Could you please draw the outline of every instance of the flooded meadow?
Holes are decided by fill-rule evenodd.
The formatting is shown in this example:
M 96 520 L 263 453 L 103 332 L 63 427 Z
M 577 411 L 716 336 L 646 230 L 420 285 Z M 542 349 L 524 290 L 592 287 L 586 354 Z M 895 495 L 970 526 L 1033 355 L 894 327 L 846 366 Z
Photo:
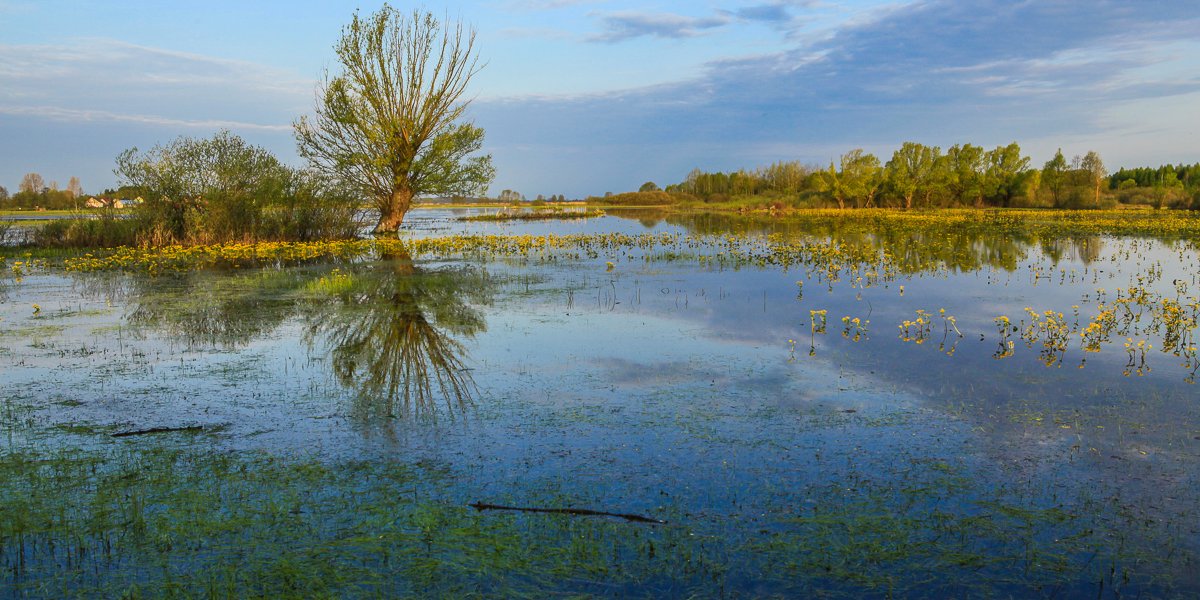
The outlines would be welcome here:
M 0 596 L 481 596 L 1166 597 L 1200 595 L 1200 412 L 1196 328 L 1200 310 L 1200 220 L 1135 211 L 1023 217 L 1019 210 L 757 216 L 666 213 L 635 208 L 544 220 L 466 219 L 495 211 L 433 208 L 413 211 L 398 239 L 38 255 L 10 249 L 0 264 Z

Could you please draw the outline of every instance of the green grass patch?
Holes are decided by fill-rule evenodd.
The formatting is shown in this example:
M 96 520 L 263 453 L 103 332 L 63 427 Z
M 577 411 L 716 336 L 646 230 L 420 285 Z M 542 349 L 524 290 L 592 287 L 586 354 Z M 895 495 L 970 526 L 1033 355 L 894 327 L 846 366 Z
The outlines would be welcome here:
M 512 212 L 505 211 L 489 214 L 460 217 L 458 221 L 487 222 L 558 220 L 586 219 L 604 216 L 605 211 L 598 209 L 572 210 L 553 209 L 549 210 L 516 211 Z

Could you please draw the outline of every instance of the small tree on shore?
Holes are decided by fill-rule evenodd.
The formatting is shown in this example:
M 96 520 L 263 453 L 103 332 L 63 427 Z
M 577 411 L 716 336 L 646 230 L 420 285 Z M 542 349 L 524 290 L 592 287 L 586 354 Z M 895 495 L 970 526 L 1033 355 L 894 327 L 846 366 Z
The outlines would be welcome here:
M 913 199 L 918 190 L 924 190 L 929 187 L 935 170 L 935 164 L 940 154 L 940 149 L 913 142 L 904 142 L 901 148 L 895 151 L 892 158 L 886 165 L 887 179 L 904 200 L 904 209 L 912 209 Z
M 839 179 L 845 195 L 852 199 L 858 206 L 869 208 L 874 207 L 874 198 L 883 180 L 883 170 L 877 157 L 860 149 L 854 149 L 841 157 L 841 173 Z
M 1042 172 L 1042 184 L 1050 190 L 1053 198 L 1053 206 L 1057 208 L 1062 206 L 1062 201 L 1060 197 L 1066 185 L 1066 177 L 1068 169 L 1068 164 L 1060 148 L 1052 159 L 1045 163 Z
M 1093 202 L 1095 206 L 1099 206 L 1102 185 L 1107 182 L 1108 175 L 1107 171 L 1099 154 L 1094 151 L 1090 151 L 1082 158 L 1080 166 L 1087 174 L 1094 195 Z
M 380 214 L 375 233 L 397 232 L 405 214 L 417 198 L 427 195 L 481 195 L 495 175 L 490 155 L 472 157 L 482 146 L 484 131 L 461 119 L 470 101 L 463 98 L 468 84 L 480 68 L 474 48 L 475 32 L 459 23 L 440 23 L 432 14 L 415 11 L 407 15 L 385 4 L 378 12 L 362 18 L 356 13 L 334 48 L 343 72 L 326 76 L 319 86 L 314 118 L 303 117 L 294 124 L 299 150 L 315 167 L 353 185 L 377 208 Z

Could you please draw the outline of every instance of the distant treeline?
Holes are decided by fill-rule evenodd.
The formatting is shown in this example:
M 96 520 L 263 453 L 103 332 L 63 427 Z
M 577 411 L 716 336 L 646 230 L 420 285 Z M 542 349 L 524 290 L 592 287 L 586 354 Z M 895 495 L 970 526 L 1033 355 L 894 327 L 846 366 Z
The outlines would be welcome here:
M 1115 190 L 1122 188 L 1137 187 L 1151 188 L 1163 185 L 1170 186 L 1181 185 L 1186 189 L 1193 190 L 1200 186 L 1200 162 L 1190 165 L 1183 164 L 1175 165 L 1164 165 L 1156 168 L 1142 167 L 1129 169 L 1123 168 L 1112 174 L 1109 179 L 1109 188 Z
M 85 199 L 65 190 L 48 190 L 42 191 L 21 191 L 11 195 L 0 193 L 0 209 L 32 209 L 36 208 L 54 210 L 74 210 L 82 207 Z
M 1039 168 L 1031 164 L 1016 142 L 989 150 L 970 144 L 957 144 L 943 152 L 941 148 L 907 141 L 886 162 L 860 149 L 851 150 L 825 168 L 793 161 L 726 173 L 692 170 L 684 181 L 664 188 L 676 201 L 712 203 L 755 201 L 775 207 L 975 207 L 1025 207 L 1092 208 L 1122 203 L 1146 204 L 1158 207 L 1200 208 L 1200 164 L 1126 169 L 1109 174 L 1098 152 L 1090 151 L 1069 161 L 1060 150 Z M 649 181 L 640 190 L 646 192 L 659 189 Z
M 57 181 L 52 181 L 47 184 L 41 175 L 36 173 L 27 173 L 22 179 L 18 187 L 17 192 L 10 195 L 9 190 L 0 184 L 0 209 L 29 208 L 62 209 L 77 209 L 83 193 L 78 177 L 71 176 L 66 189 L 60 189 Z

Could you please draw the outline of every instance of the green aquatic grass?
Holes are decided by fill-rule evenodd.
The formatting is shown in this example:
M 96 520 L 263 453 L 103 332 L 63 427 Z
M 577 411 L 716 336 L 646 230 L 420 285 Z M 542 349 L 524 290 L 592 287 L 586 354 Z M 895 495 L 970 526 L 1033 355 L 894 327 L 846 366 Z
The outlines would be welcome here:
M 185 434 L 164 434 L 105 443 L 96 449 L 9 449 L 0 458 L 0 585 L 14 596 L 237 597 L 302 597 L 397 596 L 408 597 L 677 596 L 712 597 L 747 592 L 772 596 L 955 595 L 1168 594 L 1195 563 L 1194 549 L 1168 527 L 1145 523 L 1145 514 L 1112 495 L 1059 492 L 1058 501 L 1045 501 L 1046 482 L 992 487 L 963 459 L 902 452 L 887 463 L 856 466 L 829 455 L 835 478 L 773 493 L 769 502 L 699 514 L 669 497 L 650 514 L 669 523 L 654 527 L 597 517 L 474 511 L 466 503 L 479 499 L 458 480 L 463 474 L 431 463 L 390 459 L 335 461 L 257 452 L 230 452 L 175 445 Z M 604 490 L 587 491 L 552 478 L 527 481 L 527 489 L 488 500 L 519 505 L 566 506 L 603 502 Z M 75 425 L 58 428 L 74 436 L 107 436 L 107 430 Z M 1138 527 L 1140 543 L 1126 532 Z
M 604 216 L 605 212 L 599 209 L 567 210 L 557 207 L 553 207 L 549 209 L 543 209 L 508 211 L 502 211 L 494 213 L 460 217 L 456 220 L 470 222 L 492 222 L 560 220 L 586 219 Z
M 111 429 L 82 422 L 45 426 L 46 411 L 65 411 L 73 405 L 21 396 L 18 389 L 0 401 L 4 429 L 56 441 L 52 447 L 29 449 L 21 439 L 0 448 L 0 589 L 13 596 L 287 597 L 802 596 L 1184 596 L 1196 592 L 1196 545 L 1186 526 L 1200 518 L 1192 494 L 1178 510 L 1144 505 L 1162 494 L 1120 494 L 1127 479 L 1106 480 L 1103 468 L 1077 481 L 1076 461 L 1126 459 L 1050 446 L 1046 450 L 965 448 L 923 439 L 931 422 L 920 413 L 822 407 L 805 413 L 764 406 L 750 418 L 715 401 L 709 410 L 692 395 L 661 403 L 664 435 L 732 459 L 760 447 L 793 454 L 745 477 L 688 480 L 689 474 L 667 473 L 678 485 L 652 509 L 670 525 L 650 527 L 597 518 L 476 512 L 465 505 L 477 499 L 509 504 L 606 508 L 607 484 L 621 488 L 623 463 L 596 465 L 605 483 L 563 484 L 570 474 L 527 479 L 493 497 L 480 497 L 476 486 L 490 474 L 440 469 L 405 456 L 353 461 L 225 450 L 221 437 L 168 433 L 114 443 Z M 335 299 L 324 323 L 381 312 L 380 323 L 398 323 L 415 304 L 452 322 L 464 322 L 453 300 L 470 294 L 444 282 L 445 294 L 388 285 L 386 292 L 364 291 L 361 265 L 350 259 L 343 278 L 321 268 L 293 278 L 293 269 L 245 269 L 236 277 L 201 272 L 130 278 L 142 290 L 130 319 L 171 338 L 204 344 L 248 344 L 304 310 Z M 1131 440 L 1148 433 L 1135 420 L 1153 421 L 1156 410 L 1148 393 L 1135 396 L 1139 406 L 1108 404 L 1073 412 L 1029 380 L 1029 401 L 1002 404 L 985 394 L 961 394 L 958 415 L 980 431 L 975 443 L 988 445 L 987 429 L 1022 427 L 1031 433 L 1012 443 L 1034 445 L 1056 440 L 1050 434 L 1124 423 Z M 700 260 L 682 236 L 673 250 L 649 249 L 634 238 L 580 238 L 569 249 L 513 238 L 463 245 L 428 243 L 424 252 L 510 252 L 506 260 L 552 248 L 554 252 L 606 256 L 627 251 L 660 252 L 661 262 Z M 520 420 L 521 427 L 617 428 L 627 424 L 600 401 Z M 797 452 L 795 437 L 739 433 L 736 422 L 768 428 L 778 420 L 795 419 L 795 431 L 828 435 L 816 454 Z M 197 376 L 237 386 L 255 379 L 254 354 L 200 368 Z M 868 243 L 825 254 L 820 243 L 811 247 L 820 269 L 852 282 L 845 262 L 879 254 Z M 893 451 L 854 448 L 864 429 L 870 438 L 916 440 Z M 544 283 L 525 274 L 507 293 L 523 298 Z M 779 264 L 765 253 L 725 258 L 727 264 Z M 744 491 L 735 503 L 696 501 L 728 490 Z M 571 302 L 572 286 L 548 286 L 542 293 Z M 726 242 L 710 240 L 704 256 L 716 256 Z M 853 401 L 862 389 L 847 385 L 838 396 Z M 140 358 L 110 368 L 137 369 L 148 363 Z M 1191 439 L 1183 439 L 1180 454 L 1194 456 Z M 808 305 L 802 307 L 800 324 L 810 328 Z M 378 298 L 400 300 L 385 312 Z M 580 288 L 580 305 L 596 287 Z M 618 273 L 632 260 L 614 258 Z M 1138 474 L 1165 478 L 1163 469 Z M 1159 479 L 1136 484 L 1153 489 Z
M 50 324 L 40 324 L 35 326 L 21 327 L 14 329 L 0 329 L 0 337 L 31 340 L 35 342 L 52 338 L 56 338 L 62 334 L 66 329 L 66 325 Z
M 59 451 L 47 453 L 11 452 L 0 459 L 4 497 L 0 510 L 0 584 L 19 595 L 44 595 L 297 597 L 363 595 L 460 597 L 464 595 L 523 596 L 554 588 L 592 594 L 619 585 L 637 585 L 650 575 L 626 554 L 643 552 L 658 534 L 626 524 L 594 519 L 481 513 L 440 496 L 438 470 L 388 461 L 325 464 L 316 460 L 282 458 L 266 455 L 122 447 L 103 452 Z

